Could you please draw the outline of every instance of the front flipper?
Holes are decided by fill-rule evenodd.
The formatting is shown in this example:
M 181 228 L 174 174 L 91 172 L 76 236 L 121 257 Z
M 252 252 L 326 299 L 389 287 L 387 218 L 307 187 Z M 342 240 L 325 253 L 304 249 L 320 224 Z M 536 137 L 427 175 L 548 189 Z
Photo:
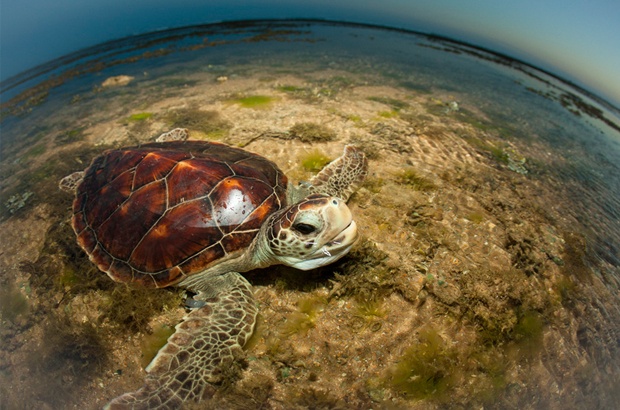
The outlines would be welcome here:
M 175 332 L 146 369 L 148 373 L 144 386 L 137 391 L 121 395 L 110 402 L 104 409 L 179 409 L 184 402 L 197 401 L 211 397 L 230 369 L 243 354 L 242 349 L 252 335 L 258 311 L 251 286 L 239 273 L 233 272 L 209 279 L 210 288 L 200 296 L 205 298 L 206 305 L 189 313 L 177 327 Z
M 342 199 L 346 201 L 352 193 L 358 189 L 368 173 L 368 165 L 367 160 L 363 152 L 357 148 L 351 145 L 347 145 L 344 149 L 343 155 L 329 164 L 309 182 L 311 183 L 310 191 L 330 196 L 334 196 Z

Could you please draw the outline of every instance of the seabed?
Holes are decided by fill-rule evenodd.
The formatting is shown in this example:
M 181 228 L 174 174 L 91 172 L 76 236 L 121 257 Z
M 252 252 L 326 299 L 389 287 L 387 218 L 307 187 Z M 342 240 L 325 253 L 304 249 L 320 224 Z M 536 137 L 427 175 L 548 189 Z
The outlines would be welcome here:
M 72 197 L 56 189 L 60 177 L 84 169 L 95 155 L 108 148 L 142 144 L 175 127 L 189 128 L 193 139 L 221 141 L 273 159 L 294 182 L 307 180 L 326 163 L 339 156 L 345 144 L 355 144 L 367 153 L 371 171 L 366 183 L 349 201 L 362 237 L 349 256 L 334 264 L 308 273 L 280 267 L 247 273 L 260 304 L 260 320 L 243 362 L 234 367 L 213 399 L 186 408 L 273 409 L 340 408 L 378 409 L 489 408 L 609 408 L 620 401 L 620 315 L 618 247 L 620 243 L 618 159 L 620 134 L 616 112 L 599 101 L 531 67 L 462 44 L 392 30 L 312 22 L 261 22 L 247 25 L 213 26 L 148 38 L 98 48 L 64 71 L 59 68 L 38 85 L 25 87 L 2 105 L 0 301 L 0 408 L 99 408 L 116 396 L 142 386 L 145 366 L 184 314 L 180 289 L 145 290 L 114 283 L 94 268 L 77 245 L 70 224 Z

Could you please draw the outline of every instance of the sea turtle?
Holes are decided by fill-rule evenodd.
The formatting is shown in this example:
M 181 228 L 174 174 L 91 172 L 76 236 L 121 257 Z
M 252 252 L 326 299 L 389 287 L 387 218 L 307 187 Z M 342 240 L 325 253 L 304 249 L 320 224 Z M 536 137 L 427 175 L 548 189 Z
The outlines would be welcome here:
M 79 243 L 94 264 L 114 280 L 154 288 L 176 285 L 197 293 L 191 301 L 193 307 L 147 368 L 146 383 L 139 390 L 116 397 L 105 407 L 111 409 L 175 409 L 187 401 L 199 401 L 212 395 L 226 368 L 241 356 L 243 347 L 253 332 L 258 309 L 250 284 L 240 273 L 277 264 L 308 270 L 334 262 L 346 254 L 357 238 L 357 227 L 345 202 L 360 185 L 367 173 L 367 163 L 364 153 L 352 146 L 345 146 L 343 155 L 329 164 L 308 183 L 292 186 L 279 168 L 269 160 L 241 149 L 214 142 L 190 141 L 186 129 L 175 129 L 159 137 L 156 142 L 128 148 L 108 150 L 94 159 L 85 171 L 72 174 L 61 181 L 61 188 L 75 192 L 72 222 Z

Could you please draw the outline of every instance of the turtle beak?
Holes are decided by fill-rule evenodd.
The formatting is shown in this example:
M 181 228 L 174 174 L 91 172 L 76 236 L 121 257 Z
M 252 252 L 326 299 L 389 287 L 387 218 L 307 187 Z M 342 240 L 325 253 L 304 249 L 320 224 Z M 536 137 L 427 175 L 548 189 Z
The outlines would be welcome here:
M 335 254 L 339 254 L 343 257 L 349 251 L 352 246 L 356 241 L 358 237 L 357 225 L 356 225 L 355 221 L 351 220 L 348 226 L 343 230 L 332 240 L 326 243 L 320 250 L 320 251 L 327 256 L 331 256 Z
M 357 224 L 353 221 L 351 212 L 349 208 L 343 200 L 336 198 L 332 198 L 329 205 L 325 210 L 325 220 L 330 222 L 326 228 L 323 237 L 325 241 L 322 245 L 319 242 L 315 252 L 308 259 L 321 259 L 320 265 L 325 265 L 334 262 L 347 254 L 358 238 Z

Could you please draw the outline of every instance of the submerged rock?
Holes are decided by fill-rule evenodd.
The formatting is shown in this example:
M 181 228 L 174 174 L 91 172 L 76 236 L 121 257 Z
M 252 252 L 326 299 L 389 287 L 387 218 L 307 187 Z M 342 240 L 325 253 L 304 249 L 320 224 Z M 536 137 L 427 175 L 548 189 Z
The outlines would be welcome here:
M 129 84 L 130 82 L 134 80 L 134 77 L 125 75 L 118 75 L 120 76 L 115 76 L 107 78 L 102 84 L 102 87 L 116 87 L 125 86 Z

